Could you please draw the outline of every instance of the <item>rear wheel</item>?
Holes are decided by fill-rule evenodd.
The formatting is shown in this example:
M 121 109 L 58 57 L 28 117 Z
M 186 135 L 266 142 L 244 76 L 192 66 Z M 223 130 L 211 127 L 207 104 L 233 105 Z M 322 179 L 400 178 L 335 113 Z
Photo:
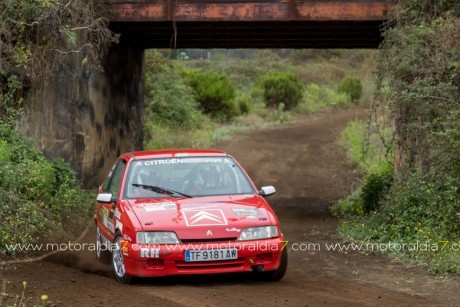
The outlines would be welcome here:
M 286 272 L 288 263 L 288 255 L 287 250 L 288 249 L 284 248 L 281 255 L 280 265 L 279 265 L 278 269 L 271 271 L 261 272 L 263 280 L 272 282 L 273 281 L 277 281 L 281 280 L 284 276 Z
M 118 233 L 115 238 L 113 246 L 112 254 L 112 258 L 111 262 L 112 270 L 117 281 L 121 282 L 122 283 L 130 283 L 132 279 L 132 277 L 127 275 L 126 274 L 122 250 L 122 238 L 120 234 Z

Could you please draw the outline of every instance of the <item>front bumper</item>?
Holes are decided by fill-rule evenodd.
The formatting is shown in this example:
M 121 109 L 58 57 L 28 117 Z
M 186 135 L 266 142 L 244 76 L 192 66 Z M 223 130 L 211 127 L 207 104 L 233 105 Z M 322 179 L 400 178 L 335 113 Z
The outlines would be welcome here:
M 126 273 L 130 276 L 149 277 L 172 275 L 207 274 L 213 274 L 243 272 L 249 272 L 257 268 L 266 271 L 276 270 L 280 264 L 281 254 L 285 244 L 281 238 L 254 241 L 217 242 L 209 243 L 201 243 L 169 245 L 139 245 L 125 242 L 122 248 Z M 235 248 L 239 251 L 237 259 L 229 260 L 203 261 L 197 262 L 185 262 L 185 254 L 186 250 L 204 250 L 230 249 Z

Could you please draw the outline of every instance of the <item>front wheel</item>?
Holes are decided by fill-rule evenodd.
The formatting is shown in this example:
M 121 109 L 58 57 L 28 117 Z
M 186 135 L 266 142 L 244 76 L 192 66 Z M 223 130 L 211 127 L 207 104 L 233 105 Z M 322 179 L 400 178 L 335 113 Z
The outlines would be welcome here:
M 288 263 L 288 255 L 287 250 L 285 247 L 282 252 L 280 263 L 278 269 L 271 271 L 261 272 L 263 280 L 272 282 L 273 281 L 277 281 L 281 280 L 284 276 L 286 272 Z
M 132 278 L 131 276 L 126 275 L 126 273 L 123 256 L 122 249 L 122 238 L 120 234 L 118 233 L 115 238 L 113 246 L 111 264 L 113 273 L 117 281 L 127 284 L 131 282 Z

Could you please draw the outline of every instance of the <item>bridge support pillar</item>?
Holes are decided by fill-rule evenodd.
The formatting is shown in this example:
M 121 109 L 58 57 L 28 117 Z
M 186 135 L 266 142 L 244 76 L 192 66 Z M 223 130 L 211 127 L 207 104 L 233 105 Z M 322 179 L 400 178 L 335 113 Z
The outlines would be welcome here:
M 33 138 L 47 157 L 62 157 L 76 169 L 85 187 L 93 188 L 102 183 L 104 176 L 119 154 L 123 152 L 142 149 L 143 141 L 143 102 L 144 50 L 115 46 L 109 52 L 104 61 L 103 72 L 90 71 L 82 65 L 82 55 L 76 55 L 67 63 L 67 67 L 60 70 L 58 74 L 40 88 L 31 90 L 26 100 L 24 114 L 18 123 L 18 129 Z

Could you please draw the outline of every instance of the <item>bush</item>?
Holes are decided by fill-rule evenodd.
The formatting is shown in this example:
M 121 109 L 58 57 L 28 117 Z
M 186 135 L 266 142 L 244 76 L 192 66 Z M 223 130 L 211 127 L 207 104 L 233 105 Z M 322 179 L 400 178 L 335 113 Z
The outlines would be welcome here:
M 398 179 L 397 184 L 392 185 L 380 207 L 380 209 L 366 216 L 360 216 L 350 217 L 340 223 L 340 232 L 350 240 L 370 242 L 391 242 L 395 244 L 420 245 L 428 246 L 428 251 L 418 248 L 386 251 L 398 257 L 416 264 L 428 264 L 431 272 L 447 272 L 460 273 L 460 265 L 458 261 L 458 253 L 452 244 L 459 241 L 460 228 L 458 212 L 460 212 L 460 199 L 459 190 L 460 182 L 455 178 L 447 176 L 442 180 L 433 179 L 416 172 Z
M 144 145 L 145 149 L 155 149 L 178 148 L 205 148 L 213 145 L 212 133 L 214 127 L 208 118 L 205 117 L 201 127 L 197 129 L 187 129 L 167 126 L 153 122 L 145 122 L 145 128 L 149 133 L 149 138 L 146 138 Z
M 14 74 L 7 73 L 6 71 L 0 69 L 0 122 L 9 127 L 15 127 L 17 117 L 21 114 L 21 107 L 23 100 L 22 96 L 25 92 L 24 85 L 19 76 Z
M 247 96 L 246 95 L 242 95 L 239 99 L 239 108 L 240 114 L 244 115 L 249 113 L 251 109 L 251 105 Z
M 313 83 L 309 84 L 301 101 L 296 108 L 296 111 L 301 112 L 314 112 L 328 107 L 345 106 L 349 105 L 351 101 L 349 94 L 343 93 L 338 93 L 337 91 L 325 86 L 320 86 Z
M 285 105 L 284 103 L 280 103 L 278 106 L 278 108 L 276 114 L 276 122 L 282 124 L 286 122 L 287 120 L 287 118 L 285 110 Z
M 193 91 L 185 82 L 180 75 L 171 69 L 157 73 L 155 78 L 149 86 L 151 89 L 146 98 L 146 121 L 158 123 L 171 127 L 182 127 L 186 129 L 193 129 L 199 127 L 203 120 L 203 116 L 195 99 Z
M 13 130 L 6 124 L 0 124 L 0 151 L 1 155 L 0 172 L 0 218 L 2 225 L 0 232 L 0 252 L 13 254 L 15 253 L 6 249 L 6 244 L 25 244 L 34 243 L 50 234 L 52 228 L 55 235 L 62 235 L 62 226 L 65 221 L 73 220 L 75 226 L 79 223 L 84 225 L 92 212 L 92 202 L 82 202 L 82 193 L 77 183 L 75 173 L 62 159 L 48 161 L 31 141 Z
M 339 200 L 331 206 L 331 213 L 335 216 L 343 218 L 352 218 L 358 216 L 364 215 L 363 204 L 361 196 L 361 187 L 355 190 L 348 196 Z
M 430 178 L 417 172 L 401 178 L 395 186 L 391 190 L 381 214 L 385 216 L 387 220 L 386 227 L 387 231 L 387 235 L 393 239 L 408 239 L 429 240 L 435 242 L 442 240 L 450 240 L 455 241 L 459 239 L 460 231 L 459 215 L 460 207 L 459 180 L 450 176 L 446 176 L 441 180 Z
M 339 85 L 338 90 L 339 92 L 348 94 L 351 98 L 354 101 L 358 101 L 360 98 L 362 94 L 362 85 L 360 79 L 355 77 L 348 76 L 344 78 L 343 78 Z
M 298 50 L 293 50 L 290 56 L 293 62 L 298 63 L 302 63 L 306 61 L 314 61 L 318 62 L 322 60 L 328 61 L 334 58 L 343 58 L 346 51 L 342 49 L 296 49 Z
M 368 176 L 364 184 L 361 189 L 360 197 L 362 200 L 363 211 L 366 213 L 369 213 L 378 209 L 381 202 L 391 186 L 393 181 L 393 173 L 391 168 L 388 168 L 387 171 L 380 173 L 375 173 Z
M 238 110 L 234 102 L 235 94 L 235 90 L 231 82 L 225 75 L 210 71 L 191 70 L 189 71 L 184 71 L 184 75 L 189 79 L 191 87 L 195 90 L 196 98 L 205 114 L 209 114 L 214 119 L 224 122 L 231 120 L 234 116 L 238 115 Z
M 393 168 L 389 166 L 386 168 L 381 168 L 378 173 L 372 173 L 366 177 L 363 184 L 350 195 L 340 200 L 331 207 L 331 210 L 334 215 L 341 217 L 352 217 L 358 215 L 366 215 L 380 209 L 382 204 L 385 200 L 393 182 Z
M 256 85 L 262 89 L 264 98 L 268 106 L 278 108 L 281 103 L 284 103 L 286 110 L 294 109 L 302 99 L 303 93 L 303 88 L 294 72 L 283 72 L 273 71 L 264 75 L 256 81 Z

